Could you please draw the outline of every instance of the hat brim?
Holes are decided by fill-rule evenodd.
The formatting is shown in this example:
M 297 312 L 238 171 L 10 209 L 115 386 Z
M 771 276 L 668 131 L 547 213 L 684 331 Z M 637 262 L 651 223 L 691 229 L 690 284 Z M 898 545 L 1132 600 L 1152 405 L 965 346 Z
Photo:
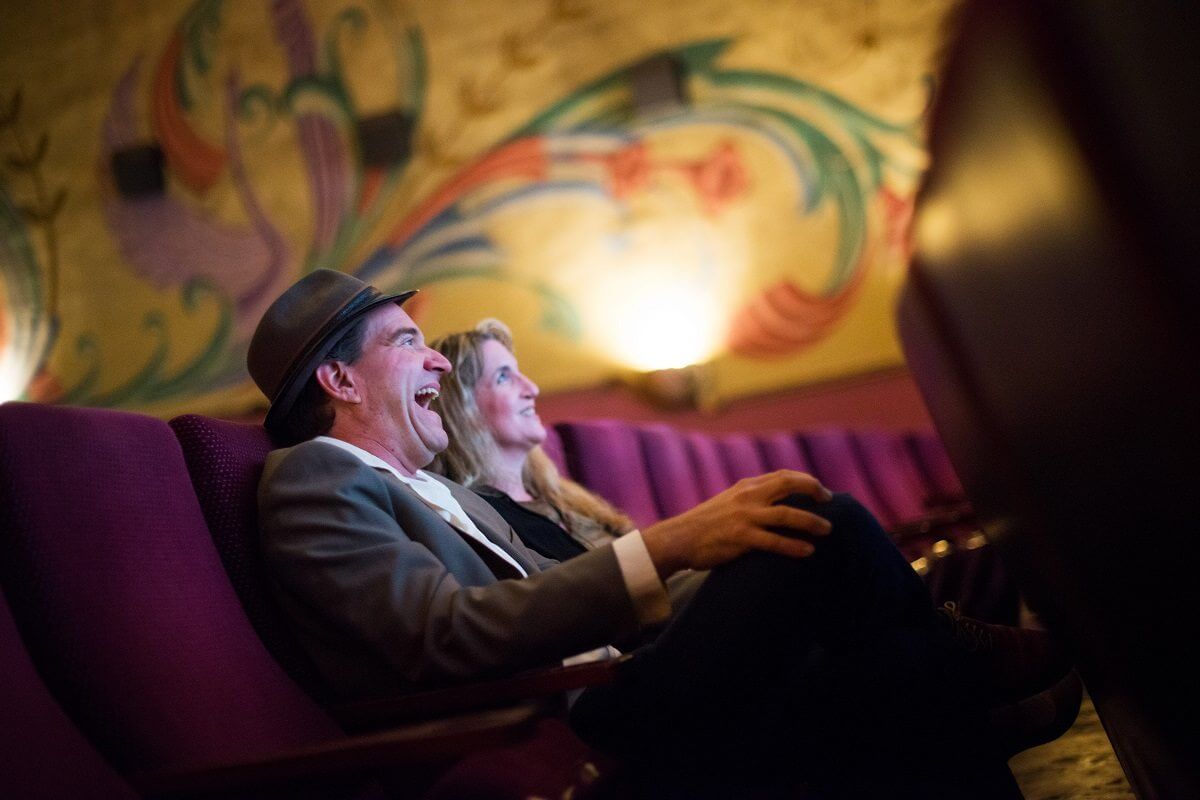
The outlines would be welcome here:
M 401 305 L 419 291 L 413 290 L 382 296 L 369 286 L 350 300 L 313 336 L 293 363 L 269 407 L 264 420 L 264 428 L 273 433 L 277 432 L 291 410 L 304 387 L 318 366 L 323 362 L 330 347 L 355 321 L 376 308 L 391 303 Z

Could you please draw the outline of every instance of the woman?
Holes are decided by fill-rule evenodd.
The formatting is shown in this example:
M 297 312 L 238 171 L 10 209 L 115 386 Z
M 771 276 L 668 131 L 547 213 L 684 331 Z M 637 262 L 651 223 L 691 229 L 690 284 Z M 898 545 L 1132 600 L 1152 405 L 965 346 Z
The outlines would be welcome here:
M 527 547 L 556 560 L 563 561 L 604 544 L 634 528 L 632 521 L 597 495 L 561 475 L 541 447 L 547 433 L 536 411 L 537 385 L 519 371 L 514 355 L 511 331 L 500 321 L 486 318 L 472 330 L 446 335 L 431 344 L 451 361 L 453 371 L 442 379 L 438 408 L 450 439 L 450 445 L 433 463 L 434 470 L 482 495 L 513 527 Z

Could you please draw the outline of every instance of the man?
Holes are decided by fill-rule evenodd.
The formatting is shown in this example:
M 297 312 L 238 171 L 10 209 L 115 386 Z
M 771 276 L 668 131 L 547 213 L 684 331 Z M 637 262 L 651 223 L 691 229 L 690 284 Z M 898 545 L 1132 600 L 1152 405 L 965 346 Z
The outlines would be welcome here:
M 657 641 L 638 652 L 615 684 L 583 693 L 572 720 L 584 737 L 641 765 L 652 778 L 719 793 L 722 780 L 778 788 L 802 778 L 844 795 L 896 786 L 891 773 L 904 768 L 914 795 L 943 785 L 947 772 L 911 765 L 911 755 L 942 746 L 961 758 L 950 784 L 1003 767 L 982 730 L 983 683 L 932 608 L 922 585 L 863 508 L 802 473 L 781 471 L 742 482 L 691 510 L 560 565 L 530 552 L 483 499 L 423 469 L 448 442 L 439 417 L 429 406 L 448 367 L 401 306 L 414 292 L 386 296 L 348 275 L 320 269 L 294 284 L 269 308 L 250 343 L 249 371 L 271 402 L 265 424 L 276 437 L 294 445 L 270 454 L 259 489 L 263 548 L 281 603 L 325 679 L 344 698 L 376 695 L 549 664 L 614 642 L 635 641 L 644 627 L 671 620 Z M 663 581 L 685 569 L 713 571 L 687 608 L 673 610 Z

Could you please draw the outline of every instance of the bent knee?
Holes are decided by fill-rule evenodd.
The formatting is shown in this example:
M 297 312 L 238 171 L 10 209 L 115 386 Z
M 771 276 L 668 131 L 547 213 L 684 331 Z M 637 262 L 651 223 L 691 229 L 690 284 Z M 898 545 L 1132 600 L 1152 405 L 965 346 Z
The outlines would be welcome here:
M 796 494 L 791 495 L 780 502 L 820 515 L 832 524 L 832 534 L 836 537 L 849 537 L 888 538 L 881 524 L 867 508 L 852 495 L 848 493 L 835 493 L 831 500 L 823 502 L 806 495 Z
M 820 514 L 833 521 L 834 517 L 845 519 L 862 519 L 876 521 L 870 511 L 864 506 L 850 493 L 834 493 L 830 501 L 820 501 L 808 495 L 796 493 L 787 496 L 779 502 L 794 507 Z

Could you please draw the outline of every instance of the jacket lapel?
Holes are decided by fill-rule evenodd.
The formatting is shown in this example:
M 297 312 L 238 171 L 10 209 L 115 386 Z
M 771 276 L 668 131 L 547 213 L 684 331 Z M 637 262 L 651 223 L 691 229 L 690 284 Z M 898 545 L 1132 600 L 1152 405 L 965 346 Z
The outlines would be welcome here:
M 510 525 L 485 501 L 473 492 L 438 475 L 432 476 L 448 486 L 452 494 L 486 538 L 506 552 L 524 568 L 529 575 L 542 571 L 516 537 Z M 468 535 L 460 531 L 464 537 L 470 539 Z

